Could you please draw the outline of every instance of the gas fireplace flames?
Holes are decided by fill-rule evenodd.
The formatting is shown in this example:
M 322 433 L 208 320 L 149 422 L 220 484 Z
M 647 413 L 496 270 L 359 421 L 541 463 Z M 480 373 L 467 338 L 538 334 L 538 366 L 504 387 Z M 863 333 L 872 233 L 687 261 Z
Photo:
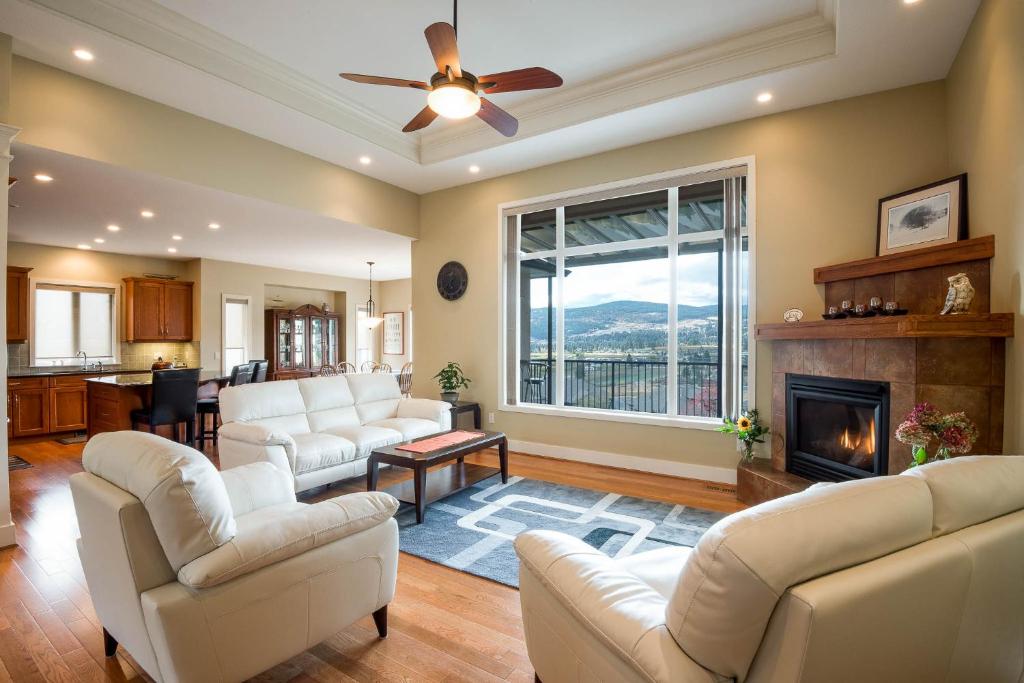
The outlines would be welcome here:
M 863 443 L 865 446 L 865 452 L 870 455 L 874 454 L 876 441 L 875 426 L 874 420 L 870 420 L 866 437 L 862 432 L 856 433 L 851 436 L 850 429 L 846 428 L 839 439 L 839 445 L 843 448 L 849 451 L 854 452 L 860 449 Z

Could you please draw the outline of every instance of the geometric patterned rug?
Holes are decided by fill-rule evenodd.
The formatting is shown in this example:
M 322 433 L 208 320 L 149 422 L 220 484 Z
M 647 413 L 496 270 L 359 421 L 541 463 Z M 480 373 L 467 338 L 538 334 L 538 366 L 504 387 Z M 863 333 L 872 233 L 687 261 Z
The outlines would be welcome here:
M 25 469 L 33 467 L 31 463 L 16 455 L 8 455 L 8 470 L 11 471 L 21 469 Z
M 620 557 L 668 546 L 693 546 L 706 530 L 726 514 L 701 509 L 517 477 L 509 477 L 509 484 L 501 484 L 499 476 L 495 475 L 471 487 L 428 505 L 423 525 L 415 525 L 415 512 L 411 506 L 404 506 L 396 516 L 399 527 L 400 550 L 443 565 L 518 588 L 518 561 L 511 543 L 516 535 L 528 530 L 551 529 L 572 535 L 613 557 Z

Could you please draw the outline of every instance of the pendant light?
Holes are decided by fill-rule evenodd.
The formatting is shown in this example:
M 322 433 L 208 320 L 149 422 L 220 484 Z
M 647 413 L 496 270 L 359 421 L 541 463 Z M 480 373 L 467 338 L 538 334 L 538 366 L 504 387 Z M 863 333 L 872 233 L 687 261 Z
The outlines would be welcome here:
M 375 262 L 367 262 L 369 269 L 369 297 L 365 305 L 366 311 L 365 323 L 369 327 L 377 327 L 384 319 L 376 315 L 375 303 L 372 296 L 372 269 Z

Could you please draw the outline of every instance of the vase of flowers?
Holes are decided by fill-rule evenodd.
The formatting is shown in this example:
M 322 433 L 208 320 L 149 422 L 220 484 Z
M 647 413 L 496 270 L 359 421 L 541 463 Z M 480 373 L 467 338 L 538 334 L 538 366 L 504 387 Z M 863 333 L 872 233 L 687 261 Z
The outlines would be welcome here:
M 749 409 L 734 420 L 726 416 L 723 420 L 723 426 L 716 431 L 728 434 L 735 434 L 745 463 L 753 460 L 753 453 L 754 443 L 764 443 L 764 436 L 770 433 L 770 429 L 761 423 L 757 409 Z
M 930 403 L 924 402 L 917 405 L 896 429 L 896 440 L 912 446 L 912 455 L 911 468 L 924 464 L 930 460 L 948 459 L 954 454 L 962 454 L 970 451 L 978 435 L 977 426 L 961 411 L 942 414 Z M 928 448 L 933 442 L 937 443 L 934 455 L 929 459 Z

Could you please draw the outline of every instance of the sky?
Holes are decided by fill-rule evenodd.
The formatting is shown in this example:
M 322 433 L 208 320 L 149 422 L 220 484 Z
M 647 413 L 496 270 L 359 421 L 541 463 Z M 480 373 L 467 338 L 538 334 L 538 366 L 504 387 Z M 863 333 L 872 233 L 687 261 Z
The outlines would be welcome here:
M 649 260 L 589 266 L 571 269 L 571 273 L 565 280 L 565 308 L 586 307 L 614 301 L 642 301 L 668 304 L 669 292 L 668 259 Z M 706 305 L 718 303 L 718 259 L 715 253 L 686 255 L 680 261 L 678 303 L 682 305 Z M 531 307 L 545 307 L 547 283 L 545 279 L 536 279 L 531 282 Z

